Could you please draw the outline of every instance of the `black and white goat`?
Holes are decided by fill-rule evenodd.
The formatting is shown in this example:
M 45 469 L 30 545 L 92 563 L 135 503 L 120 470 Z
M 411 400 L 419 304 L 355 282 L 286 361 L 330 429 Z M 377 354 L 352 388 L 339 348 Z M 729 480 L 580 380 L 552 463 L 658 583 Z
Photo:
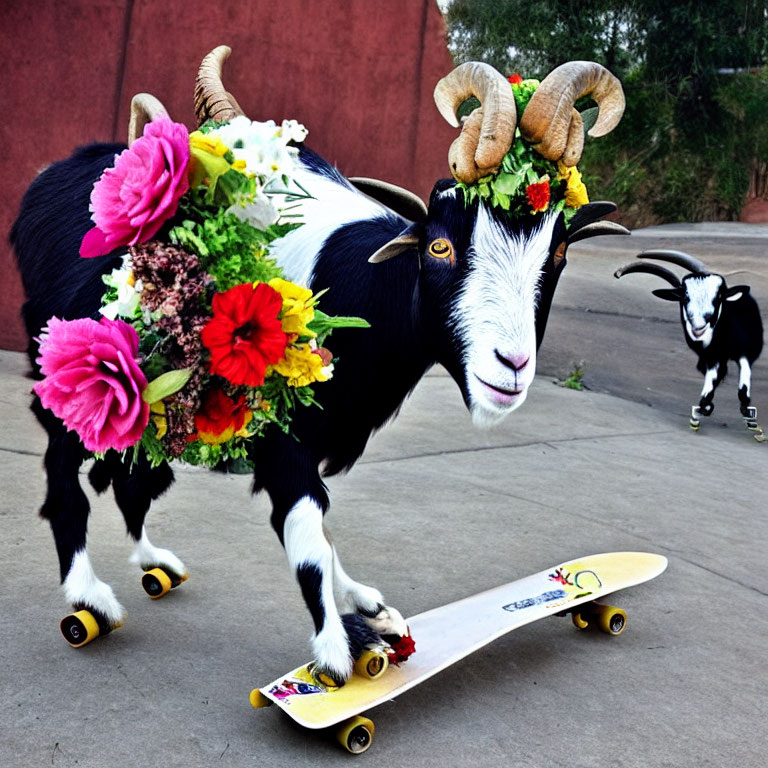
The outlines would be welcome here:
M 315 625 L 313 644 L 318 673 L 343 682 L 351 674 L 353 658 L 366 633 L 403 634 L 406 629 L 401 615 L 386 605 L 379 591 L 352 580 L 343 569 L 323 522 L 330 502 L 322 477 L 349 469 L 361 455 L 371 434 L 390 420 L 427 370 L 437 362 L 445 366 L 459 386 L 476 425 L 496 423 L 524 402 L 534 375 L 537 354 L 568 244 L 589 236 L 628 232 L 619 225 L 597 221 L 616 206 L 600 202 L 584 205 L 566 227 L 561 212 L 514 217 L 480 203 L 467 205 L 451 179 L 437 182 L 427 206 L 411 193 L 374 180 L 349 181 L 320 157 L 301 146 L 297 179 L 313 196 L 302 204 L 303 226 L 275 244 L 273 251 L 288 279 L 327 291 L 322 309 L 329 314 L 364 316 L 371 324 L 370 331 L 335 331 L 333 348 L 340 360 L 332 380 L 317 389 L 323 409 L 298 409 L 293 425 L 298 441 L 278 430 L 255 442 L 255 490 L 265 489 L 273 502 L 272 524 L 286 551 Z M 100 276 L 114 269 L 120 258 L 78 259 L 78 245 L 91 224 L 88 207 L 90 189 L 123 145 L 90 145 L 40 174 L 27 193 L 12 234 L 27 296 L 24 312 L 34 367 L 37 336 L 50 317 L 73 318 L 96 314 L 103 288 Z M 49 491 L 40 513 L 52 524 L 66 596 L 75 608 L 88 607 L 105 633 L 122 622 L 124 611 L 110 587 L 96 577 L 86 552 L 86 525 L 89 508 L 77 476 L 86 452 L 77 438 L 35 400 L 33 409 L 50 436 L 45 458 Z M 569 164 L 577 162 L 584 136 L 574 100 L 591 93 L 600 106 L 600 118 L 591 133 L 599 136 L 615 127 L 623 109 L 621 85 L 597 63 L 576 62 L 562 66 L 543 81 L 519 126 L 556 160 L 568 152 Z M 441 82 L 436 93 L 452 121 L 458 104 L 474 94 L 485 108 L 481 126 L 471 117 L 455 145 L 451 163 L 460 178 L 484 176 L 500 163 L 515 136 L 515 106 L 507 80 L 485 64 L 461 66 Z M 150 543 L 143 522 L 151 502 L 169 487 L 174 477 L 169 465 L 153 468 L 111 452 L 94 463 L 89 478 L 98 492 L 111 485 L 136 549 L 131 559 L 145 569 L 159 565 L 179 578 L 187 571 L 177 556 Z M 230 119 L 241 111 L 220 83 L 221 64 L 230 51 L 222 47 L 206 58 L 197 89 L 198 118 Z M 470 176 L 460 174 L 462 158 L 470 165 Z M 534 128 L 553 128 L 544 138 Z
M 679 251 L 651 250 L 638 254 L 639 259 L 655 259 L 675 264 L 689 271 L 681 280 L 669 269 L 658 264 L 636 261 L 615 271 L 616 278 L 633 273 L 649 273 L 665 279 L 673 287 L 653 290 L 654 295 L 664 300 L 678 302 L 680 306 L 680 315 L 686 343 L 698 356 L 697 368 L 705 377 L 698 405 L 692 405 L 690 427 L 698 432 L 701 414 L 708 416 L 713 412 L 715 390 L 725 377 L 729 361 L 735 361 L 739 368 L 738 395 L 741 413 L 749 430 L 754 432 L 757 440 L 762 442 L 765 438 L 756 420 L 756 408 L 751 406 L 751 368 L 763 349 L 763 328 L 759 308 L 747 284 L 728 287 L 723 276 L 710 272 L 700 260 Z

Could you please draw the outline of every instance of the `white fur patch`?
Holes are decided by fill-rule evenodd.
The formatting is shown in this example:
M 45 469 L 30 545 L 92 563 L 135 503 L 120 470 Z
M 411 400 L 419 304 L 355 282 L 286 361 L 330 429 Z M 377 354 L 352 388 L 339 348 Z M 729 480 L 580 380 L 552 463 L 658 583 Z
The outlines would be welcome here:
M 350 578 L 344 569 L 334 546 L 333 550 L 334 584 L 334 593 L 337 607 L 341 613 L 349 613 L 356 612 L 360 609 L 369 612 L 375 610 L 378 606 L 383 604 L 383 597 L 377 589 L 361 584 Z
M 183 563 L 174 553 L 167 549 L 156 547 L 152 544 L 147 535 L 145 528 L 142 528 L 142 534 L 140 539 L 136 544 L 132 553 L 129 559 L 130 562 L 138 565 L 144 570 L 157 566 L 165 568 L 173 572 L 180 577 L 187 575 L 187 571 Z
M 751 382 L 751 367 L 747 358 L 742 356 L 738 361 L 739 367 L 739 382 L 738 386 L 739 390 L 743 387 L 746 387 L 747 396 L 750 396 Z
M 283 538 L 286 552 L 291 565 L 295 570 L 304 565 L 315 566 L 321 573 L 320 595 L 324 612 L 324 621 L 321 629 L 315 636 L 312 642 L 315 659 L 320 666 L 330 670 L 338 680 L 346 680 L 351 673 L 353 664 L 349 651 L 347 637 L 334 599 L 333 558 L 332 548 L 324 534 L 322 510 L 312 498 L 305 496 L 296 503 L 289 513 L 284 524 Z
M 69 572 L 63 583 L 63 587 L 66 598 L 73 606 L 81 604 L 94 609 L 103 615 L 113 627 L 124 622 L 125 610 L 117 599 L 111 587 L 97 578 L 86 551 L 83 549 L 75 553 Z
M 386 211 L 384 207 L 353 189 L 341 185 L 324 176 L 301 168 L 293 174 L 296 179 L 314 198 L 301 200 L 291 213 L 301 213 L 302 226 L 270 244 L 270 255 L 276 258 L 287 279 L 304 286 L 310 284 L 316 256 L 330 234 L 343 225 L 381 215 Z
M 719 369 L 719 364 L 715 364 L 714 367 L 707 370 L 704 377 L 704 383 L 701 394 L 702 398 L 714 390 L 715 383 Z
M 701 277 L 689 277 L 684 282 L 686 293 L 686 297 L 684 317 L 686 332 L 690 338 L 701 343 L 705 348 L 711 343 L 714 327 L 718 319 L 719 312 L 715 315 L 715 300 L 719 291 L 723 284 L 723 279 L 717 275 L 708 275 Z M 706 314 L 712 316 L 710 320 L 705 319 Z
M 538 286 L 542 270 L 549 254 L 553 229 L 557 215 L 543 215 L 540 225 L 528 237 L 520 236 L 511 237 L 492 219 L 485 206 L 481 204 L 472 238 L 473 267 L 464 284 L 456 306 L 455 326 L 465 345 L 464 366 L 473 422 L 479 426 L 493 425 L 523 403 L 535 374 L 536 354 L 535 310 L 538 300 Z M 498 360 L 497 353 L 508 359 L 529 360 L 523 369 L 515 371 Z

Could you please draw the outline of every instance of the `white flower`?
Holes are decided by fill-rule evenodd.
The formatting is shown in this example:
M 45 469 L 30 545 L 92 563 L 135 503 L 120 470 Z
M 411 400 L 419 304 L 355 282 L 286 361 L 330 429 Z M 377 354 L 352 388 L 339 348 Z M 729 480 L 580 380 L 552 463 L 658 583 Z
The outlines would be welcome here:
M 264 230 L 272 224 L 276 223 L 279 218 L 280 214 L 278 210 L 270 199 L 259 194 L 253 201 L 241 201 L 231 206 L 227 209 L 226 213 L 232 214 L 242 221 L 246 222 L 256 229 Z
M 100 309 L 100 313 L 112 321 L 118 316 L 124 317 L 128 319 L 135 319 L 139 311 L 139 303 L 142 286 L 141 279 L 135 282 L 129 255 L 125 254 L 123 258 L 123 263 L 121 267 L 113 270 L 109 276 L 105 276 L 104 280 L 107 285 L 117 289 L 117 299 L 107 304 Z
M 287 146 L 290 140 L 302 140 L 307 134 L 306 129 L 295 121 L 284 121 L 280 128 L 274 121 L 259 122 L 250 120 L 244 116 L 238 116 L 225 126 L 215 129 L 211 133 L 217 134 L 225 145 L 231 150 L 235 158 L 245 162 L 245 173 L 257 175 L 265 186 L 273 182 L 279 187 L 283 186 L 282 177 L 291 178 L 295 166 L 295 157 L 299 154 L 296 148 Z
M 303 142 L 308 134 L 308 131 L 303 124 L 298 123 L 296 120 L 283 120 L 281 127 L 281 136 L 287 141 Z

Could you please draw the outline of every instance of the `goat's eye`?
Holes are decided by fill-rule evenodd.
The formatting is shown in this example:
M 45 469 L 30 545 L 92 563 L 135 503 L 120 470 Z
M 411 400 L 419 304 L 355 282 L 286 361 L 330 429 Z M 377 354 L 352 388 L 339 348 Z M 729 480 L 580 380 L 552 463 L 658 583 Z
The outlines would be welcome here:
M 429 256 L 440 259 L 445 259 L 447 258 L 453 261 L 454 253 L 452 244 L 448 240 L 441 238 L 437 238 L 430 243 L 428 247 Z

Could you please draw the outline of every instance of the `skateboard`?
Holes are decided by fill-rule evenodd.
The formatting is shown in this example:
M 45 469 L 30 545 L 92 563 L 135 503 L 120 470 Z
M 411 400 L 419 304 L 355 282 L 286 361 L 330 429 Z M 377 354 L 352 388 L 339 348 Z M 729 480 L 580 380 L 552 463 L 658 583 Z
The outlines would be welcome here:
M 611 635 L 620 635 L 627 626 L 627 615 L 621 608 L 595 603 L 596 599 L 654 578 L 665 570 L 668 560 L 660 555 L 636 552 L 617 552 L 594 555 L 563 563 L 529 576 L 411 617 L 407 622 L 416 651 L 402 664 L 390 664 L 390 648 L 370 646 L 355 664 L 355 672 L 346 684 L 339 688 L 326 685 L 312 675 L 312 664 L 306 664 L 251 692 L 250 703 L 258 708 L 275 704 L 301 726 L 311 729 L 322 729 L 337 726 L 336 737 L 345 749 L 356 754 L 366 751 L 373 741 L 374 723 L 360 714 L 393 699 L 508 632 L 547 616 L 569 614 L 578 630 L 593 625 Z

